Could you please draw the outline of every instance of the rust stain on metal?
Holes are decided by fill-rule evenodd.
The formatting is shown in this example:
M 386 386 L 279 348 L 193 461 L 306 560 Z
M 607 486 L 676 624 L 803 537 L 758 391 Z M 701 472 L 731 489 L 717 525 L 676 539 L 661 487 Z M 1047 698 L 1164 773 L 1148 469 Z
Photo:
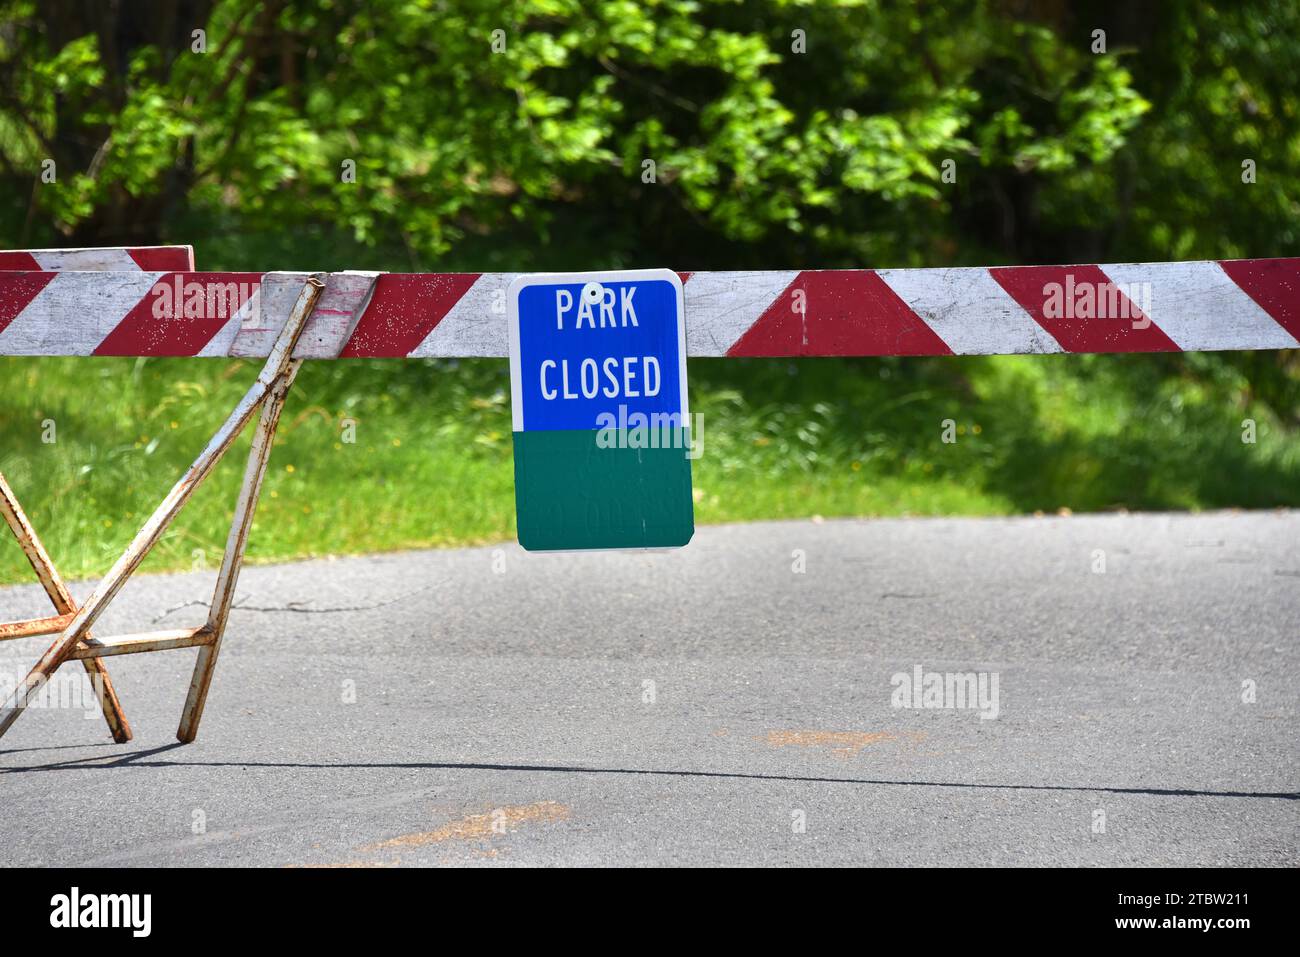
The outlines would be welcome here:
M 245 549 L 287 393 L 293 383 L 303 361 L 292 358 L 295 347 L 325 287 L 317 274 L 308 277 L 257 381 L 267 387 L 261 401 L 261 414 L 251 443 L 245 474 L 217 581 L 206 627 L 212 639 L 200 647 L 177 734 L 178 741 L 189 743 L 196 738 L 244 558 Z
M 14 622 L 0 628 L 0 640 L 34 635 L 60 633 L 76 618 L 77 608 L 69 591 L 4 476 L 0 473 L 0 513 L 13 533 L 56 611 L 60 613 L 57 617 L 23 622 Z M 101 660 L 83 660 L 83 666 L 98 700 L 110 734 L 116 743 L 126 743 L 132 739 L 133 734 L 107 670 Z
M 0 640 L 5 640 L 59 633 L 70 623 L 73 617 L 73 612 L 64 615 L 42 618 L 0 623 Z
M 87 659 L 209 645 L 215 637 L 205 625 L 198 628 L 168 630 L 122 636 L 87 639 L 70 654 L 70 659 Z
M 404 835 L 365 846 L 361 850 L 368 851 L 417 847 L 449 841 L 490 839 L 528 824 L 549 823 L 566 820 L 570 817 L 571 808 L 553 800 L 523 805 L 502 807 L 487 813 L 468 816 L 444 825 L 434 830 Z

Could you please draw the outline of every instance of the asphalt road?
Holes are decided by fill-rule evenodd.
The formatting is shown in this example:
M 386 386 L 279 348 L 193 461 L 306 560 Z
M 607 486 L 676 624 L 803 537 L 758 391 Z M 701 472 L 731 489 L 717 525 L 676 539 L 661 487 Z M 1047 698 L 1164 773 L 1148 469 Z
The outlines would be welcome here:
M 1300 839 L 1300 512 L 1238 514 L 800 522 L 705 528 L 680 552 L 533 556 L 507 546 L 320 561 L 246 569 L 198 743 L 180 747 L 173 739 L 195 652 L 186 650 L 108 660 L 137 738 L 126 746 L 109 743 L 101 720 L 73 706 L 80 677 L 62 686 L 69 706 L 29 710 L 0 744 L 0 865 L 596 865 L 601 864 L 1296 865 Z M 119 597 L 96 629 L 101 635 L 198 623 L 211 586 L 212 572 L 139 578 Z M 919 665 L 923 673 L 984 674 L 984 706 L 907 708 L 896 698 Z M 49 614 L 35 586 L 0 590 L 0 619 Z M 46 639 L 26 639 L 0 648 L 0 673 L 24 673 Z M 961 703 L 932 692 L 929 704 Z

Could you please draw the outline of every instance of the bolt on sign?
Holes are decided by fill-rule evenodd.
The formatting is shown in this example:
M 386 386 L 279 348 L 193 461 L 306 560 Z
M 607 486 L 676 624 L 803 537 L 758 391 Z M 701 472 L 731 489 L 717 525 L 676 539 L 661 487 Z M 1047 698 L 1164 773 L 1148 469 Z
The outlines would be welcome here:
M 536 551 L 623 548 L 662 548 L 686 545 L 694 531 L 686 368 L 686 344 L 682 282 L 676 273 L 663 269 L 526 275 L 513 280 L 509 292 L 509 341 L 518 540 L 525 549 Z

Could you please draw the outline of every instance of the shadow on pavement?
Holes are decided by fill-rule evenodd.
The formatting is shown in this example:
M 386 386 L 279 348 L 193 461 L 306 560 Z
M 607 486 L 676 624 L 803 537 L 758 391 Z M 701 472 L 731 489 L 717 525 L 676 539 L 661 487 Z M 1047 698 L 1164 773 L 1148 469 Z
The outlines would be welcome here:
M 119 769 L 125 767 L 148 768 L 205 768 L 354 769 L 386 769 L 632 775 L 854 785 L 978 789 L 1015 791 L 1092 792 L 1157 796 L 1245 798 L 1257 799 L 1300 800 L 1299 792 L 1221 791 L 1179 788 L 1087 786 L 896 780 L 698 770 L 611 768 L 579 766 L 453 762 L 272 762 L 147 760 L 152 757 L 185 746 L 178 742 L 119 755 L 78 758 L 38 765 L 0 768 L 6 774 L 67 770 Z

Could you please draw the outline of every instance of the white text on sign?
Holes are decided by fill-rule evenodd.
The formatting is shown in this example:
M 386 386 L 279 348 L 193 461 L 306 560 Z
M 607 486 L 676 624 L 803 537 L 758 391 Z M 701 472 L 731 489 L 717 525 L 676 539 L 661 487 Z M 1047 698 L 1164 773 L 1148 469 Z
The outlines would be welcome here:
M 588 329 L 638 326 L 633 300 L 636 290 L 636 286 L 625 286 L 619 290 L 620 322 L 615 321 L 615 290 L 601 286 L 594 301 L 586 294 L 580 295 L 574 328 L 581 329 L 585 322 Z M 556 291 L 556 329 L 562 330 L 565 315 L 574 309 L 574 297 L 568 290 L 560 289 Z M 597 308 L 599 325 L 597 327 L 597 315 L 593 313 L 593 308 Z
M 659 394 L 662 378 L 658 359 L 654 356 L 632 356 L 628 357 L 585 358 L 573 368 L 568 359 L 545 359 L 539 365 L 540 393 L 544 401 L 590 399 L 602 396 L 608 399 L 654 397 Z M 572 331 L 639 327 L 634 301 L 637 286 L 624 286 L 617 290 L 589 282 L 576 298 L 569 289 L 555 289 L 556 331 L 565 331 L 567 316 Z
M 627 398 L 654 397 L 659 394 L 661 379 L 658 359 L 653 356 L 638 357 L 607 357 L 598 369 L 597 360 L 593 358 L 583 359 L 579 366 L 577 384 L 583 398 L 592 399 L 599 395 L 609 398 Z M 571 388 L 569 359 L 554 360 L 546 359 L 540 365 L 540 386 L 543 399 L 549 401 L 557 399 L 576 399 L 581 396 Z M 558 388 L 554 383 L 558 369 Z M 643 371 L 638 379 L 638 364 Z

